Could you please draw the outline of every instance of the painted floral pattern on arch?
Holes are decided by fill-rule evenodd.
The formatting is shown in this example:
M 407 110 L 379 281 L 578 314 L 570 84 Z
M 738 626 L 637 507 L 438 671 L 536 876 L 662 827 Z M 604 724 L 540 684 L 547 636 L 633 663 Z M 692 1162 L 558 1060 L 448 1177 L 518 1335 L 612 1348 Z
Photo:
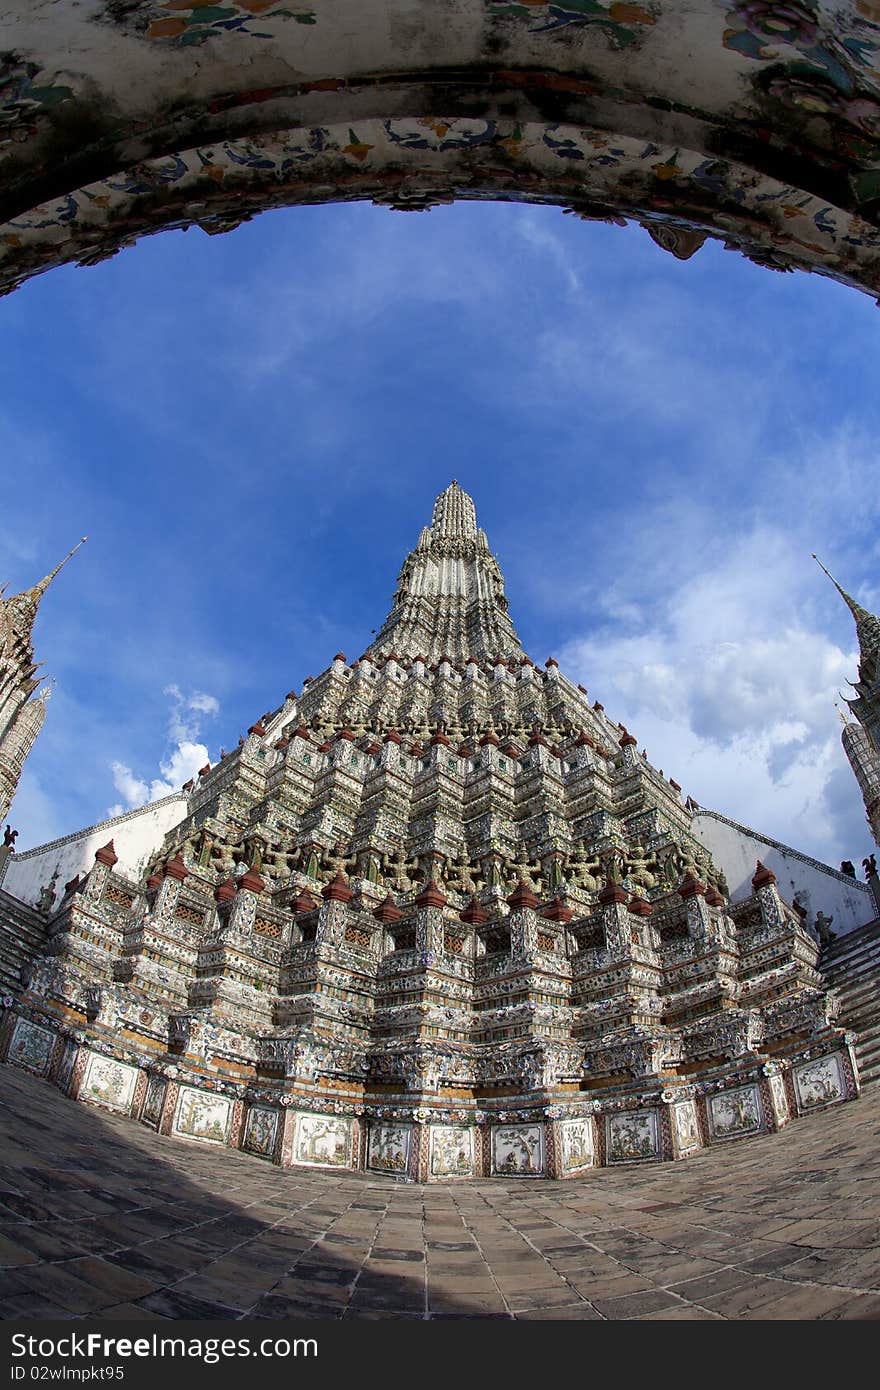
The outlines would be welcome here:
M 546 32 L 574 25 L 600 27 L 604 32 L 613 48 L 627 48 L 639 41 L 638 29 L 632 26 L 649 26 L 656 23 L 657 10 L 654 4 L 625 3 L 621 0 L 558 0 L 557 4 L 544 0 L 486 0 L 490 13 L 501 16 L 531 19 L 530 32 Z
M 764 66 L 755 83 L 756 93 L 804 120 L 824 120 L 826 134 L 818 138 L 835 157 L 846 159 L 856 166 L 848 181 L 860 204 L 876 203 L 880 190 L 877 143 L 880 138 L 880 3 L 862 3 L 855 13 L 841 11 L 832 18 L 821 12 L 816 0 L 721 0 L 728 24 L 723 36 L 724 47 Z
M 479 145 L 494 142 L 497 134 L 497 122 L 481 119 L 452 118 L 444 119 L 430 117 L 426 118 L 397 118 L 384 121 L 384 129 L 390 141 L 411 150 L 432 150 L 443 152 L 450 150 L 474 148 Z M 350 144 L 348 150 L 357 148 Z
M 24 143 L 36 133 L 38 119 L 56 105 L 72 96 L 71 87 L 40 81 L 40 69 L 33 62 L 25 62 L 12 53 L 0 54 L 0 148 L 12 142 Z
M 310 25 L 316 22 L 314 12 L 306 6 L 291 7 L 282 0 L 229 0 L 219 3 L 214 0 L 152 0 L 140 7 L 136 22 L 138 28 L 143 28 L 148 39 L 168 40 L 179 46 L 200 45 L 219 33 L 230 32 L 245 34 L 253 38 L 272 38 L 274 22 L 280 20 Z
M 820 15 L 816 0 L 737 0 L 720 0 L 726 11 L 727 26 L 722 39 L 726 48 L 754 61 L 798 63 L 793 74 L 801 78 L 821 77 L 840 93 L 852 96 L 860 83 L 877 92 L 877 65 L 880 43 L 880 5 L 874 18 L 840 12 L 831 24 L 827 15 Z

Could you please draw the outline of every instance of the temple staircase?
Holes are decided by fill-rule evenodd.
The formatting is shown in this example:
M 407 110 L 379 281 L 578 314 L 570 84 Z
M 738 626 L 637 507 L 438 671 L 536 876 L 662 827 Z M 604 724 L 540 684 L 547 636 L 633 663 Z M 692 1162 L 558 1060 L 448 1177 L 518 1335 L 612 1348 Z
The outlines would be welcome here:
M 857 1033 L 856 1054 L 863 1085 L 880 1078 L 880 918 L 837 939 L 822 951 L 819 963 L 828 983 L 841 1000 L 841 1008 L 836 1023 Z
M 0 889 L 0 990 L 4 993 L 18 993 L 22 987 L 21 969 L 29 965 L 44 951 L 47 932 L 46 920 L 36 911 Z

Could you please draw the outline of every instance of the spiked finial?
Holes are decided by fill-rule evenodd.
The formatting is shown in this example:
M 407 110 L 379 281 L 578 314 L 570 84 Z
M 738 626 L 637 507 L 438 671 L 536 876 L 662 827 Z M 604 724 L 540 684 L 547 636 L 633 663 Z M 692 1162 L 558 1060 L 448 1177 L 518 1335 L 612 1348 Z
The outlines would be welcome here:
M 869 656 L 876 658 L 880 650 L 880 618 L 869 612 L 842 587 L 814 553 L 812 557 L 831 581 L 849 608 L 855 621 L 861 656 L 863 659 Z
M 474 501 L 455 479 L 435 498 L 429 526 L 423 527 L 416 545 L 400 569 L 389 615 L 373 638 L 364 658 L 373 663 L 395 651 L 399 662 L 424 660 L 430 665 L 448 658 L 453 668 L 462 669 L 470 659 L 485 659 L 489 653 L 501 654 L 504 663 L 524 655 L 510 616 L 501 571 L 484 532 L 478 526 Z M 457 681 L 457 676 L 446 671 L 449 680 Z
M 14 626 L 20 638 L 25 639 L 29 637 L 42 598 L 49 586 L 60 571 L 88 539 L 84 536 L 52 571 L 35 585 L 5 601 L 12 612 Z
M 431 531 L 436 538 L 445 537 L 476 539 L 477 534 L 476 513 L 472 498 L 458 486 L 457 480 L 453 480 L 449 486 L 436 497 L 432 514 Z
M 88 537 L 84 536 L 80 540 L 64 558 L 37 586 L 43 593 L 60 571 L 77 552 L 87 541 Z

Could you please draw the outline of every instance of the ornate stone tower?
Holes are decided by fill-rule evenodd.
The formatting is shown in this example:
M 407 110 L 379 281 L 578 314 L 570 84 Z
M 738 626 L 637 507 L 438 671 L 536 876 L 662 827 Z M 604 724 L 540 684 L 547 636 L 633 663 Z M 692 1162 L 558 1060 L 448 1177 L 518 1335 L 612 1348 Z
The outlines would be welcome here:
M 485 532 L 477 527 L 474 501 L 454 482 L 436 498 L 430 527 L 423 528 L 416 547 L 407 557 L 401 569 L 391 611 L 368 654 L 390 650 L 409 657 L 420 655 L 430 663 L 446 657 L 453 662 L 496 655 L 508 661 L 524 655 L 508 612 L 500 568 L 489 548 Z
M 30 698 L 39 685 L 31 636 L 40 603 L 48 587 L 62 568 L 84 542 L 85 537 L 56 568 L 33 587 L 9 598 L 0 597 L 0 822 L 6 817 L 21 775 L 23 764 L 35 741 L 44 721 L 50 689 L 46 686 L 34 700 Z
M 855 621 L 860 650 L 858 680 L 853 686 L 857 697 L 845 701 L 855 720 L 844 720 L 842 743 L 862 793 L 867 817 L 875 842 L 880 843 L 880 618 L 870 613 L 840 586 L 818 558 L 814 556 L 849 608 Z
M 0 1055 L 47 1076 L 78 1099 L 123 1111 L 163 1132 L 237 1145 L 278 1163 L 361 1168 L 415 1180 L 578 1175 L 595 1165 L 683 1158 L 702 1146 L 785 1126 L 791 1117 L 857 1094 L 849 1039 L 836 1029 L 817 964 L 818 946 L 760 863 L 747 898 L 732 904 L 722 875 L 695 834 L 679 785 L 652 767 L 631 734 L 548 660 L 539 668 L 523 650 L 508 614 L 501 574 L 467 496 L 455 482 L 436 499 L 432 519 L 404 563 L 390 613 L 373 645 L 351 664 L 338 652 L 323 672 L 254 721 L 238 747 L 187 785 L 186 813 L 157 846 L 141 878 L 126 877 L 111 841 L 99 849 L 88 872 L 71 880 L 48 922 L 48 944 L 0 1029 Z

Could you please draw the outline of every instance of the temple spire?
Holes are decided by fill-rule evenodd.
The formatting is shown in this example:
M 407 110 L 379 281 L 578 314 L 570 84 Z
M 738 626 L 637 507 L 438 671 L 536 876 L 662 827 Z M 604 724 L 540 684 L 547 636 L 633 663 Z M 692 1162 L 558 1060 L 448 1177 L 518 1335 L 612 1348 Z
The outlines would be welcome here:
M 435 498 L 430 525 L 421 530 L 417 545 L 404 560 L 390 613 L 369 650 L 376 653 L 393 651 L 412 657 L 420 655 L 433 662 L 447 656 L 456 661 L 493 656 L 520 659 L 524 654 L 509 615 L 500 566 L 490 550 L 485 533 L 478 527 L 474 502 L 455 479 Z
M 842 587 L 814 553 L 812 557 L 831 581 L 849 608 L 855 621 L 862 659 L 869 657 L 877 657 L 880 652 L 880 619 L 866 609 L 846 591 Z
M 40 603 L 47 589 L 61 570 L 86 541 L 88 537 L 83 537 L 52 571 L 35 585 L 4 601 L 12 619 L 12 626 L 18 638 L 28 638 L 32 629 Z
M 477 540 L 477 530 L 475 506 L 472 498 L 459 487 L 457 480 L 453 479 L 449 487 L 439 494 L 435 501 L 432 515 L 431 530 L 434 536 L 439 537 Z
M 45 686 L 35 699 L 30 699 L 40 682 L 34 658 L 31 634 L 42 597 L 56 576 L 86 540 L 85 536 L 54 569 L 35 585 L 9 598 L 0 597 L 0 817 L 6 815 L 17 787 L 23 764 L 43 725 L 51 687 Z

